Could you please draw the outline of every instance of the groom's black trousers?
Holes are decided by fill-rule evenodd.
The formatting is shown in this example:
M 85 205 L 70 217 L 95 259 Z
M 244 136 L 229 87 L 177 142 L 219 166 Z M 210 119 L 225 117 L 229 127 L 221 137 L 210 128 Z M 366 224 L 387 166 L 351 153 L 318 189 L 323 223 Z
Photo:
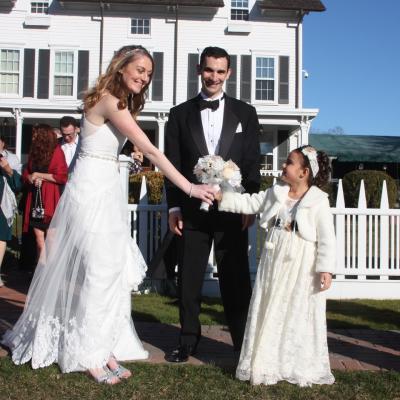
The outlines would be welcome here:
M 180 320 L 181 326 L 180 345 L 196 346 L 200 338 L 201 330 L 199 319 L 201 304 L 201 292 L 205 273 L 213 240 L 221 295 L 226 318 L 231 334 L 234 348 L 239 350 L 242 344 L 248 309 L 251 296 L 251 288 L 248 257 L 248 234 L 247 229 L 242 232 L 242 222 L 241 215 L 221 212 L 214 209 L 207 213 L 201 212 L 195 220 L 188 223 L 184 222 L 183 235 L 180 241 L 179 262 L 179 273 L 178 282 L 180 298 Z

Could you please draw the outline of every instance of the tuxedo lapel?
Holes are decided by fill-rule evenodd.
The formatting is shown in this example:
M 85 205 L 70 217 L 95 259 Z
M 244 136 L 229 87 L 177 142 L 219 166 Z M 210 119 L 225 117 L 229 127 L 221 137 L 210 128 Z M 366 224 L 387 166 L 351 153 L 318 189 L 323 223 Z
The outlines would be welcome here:
M 219 150 L 218 154 L 224 159 L 226 158 L 235 135 L 236 129 L 239 123 L 239 120 L 236 115 L 232 111 L 229 97 L 225 96 L 225 103 L 223 123 L 220 140 L 219 146 Z
M 196 103 L 195 102 L 188 116 L 188 126 L 191 134 L 196 145 L 202 156 L 208 155 L 208 151 L 207 146 L 204 135 L 201 118 L 200 111 Z

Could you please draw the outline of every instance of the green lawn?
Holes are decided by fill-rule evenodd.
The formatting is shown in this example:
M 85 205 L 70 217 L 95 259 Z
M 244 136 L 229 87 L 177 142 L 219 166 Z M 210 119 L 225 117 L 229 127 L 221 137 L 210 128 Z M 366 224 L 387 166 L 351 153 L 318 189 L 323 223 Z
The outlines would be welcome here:
M 366 372 L 334 372 L 337 382 L 330 386 L 314 386 L 310 388 L 302 388 L 283 382 L 270 387 L 260 386 L 253 387 L 246 382 L 241 382 L 235 379 L 231 370 L 225 370 L 211 366 L 181 366 L 151 365 L 143 363 L 127 364 L 134 374 L 131 379 L 113 387 L 97 384 L 82 373 L 60 374 L 55 366 L 39 370 L 33 370 L 27 365 L 15 367 L 7 357 L 0 360 L 0 399 L 19 400 L 67 399 L 126 400 L 157 400 L 162 399 L 185 400 L 197 399 L 202 400 L 260 399 L 301 400 L 331 400 L 335 399 L 342 400 L 380 400 L 400 398 L 400 374 L 391 372 L 380 373 Z
M 341 301 L 333 300 L 329 300 L 327 304 L 328 329 L 342 328 L 395 330 L 400 330 L 400 300 L 345 300 Z M 147 295 L 133 295 L 133 319 L 136 321 L 146 321 L 179 324 L 178 307 L 177 300 L 155 294 L 149 294 Z M 219 299 L 209 298 L 205 298 L 202 304 L 201 323 L 208 325 L 224 325 L 225 321 L 222 304 Z

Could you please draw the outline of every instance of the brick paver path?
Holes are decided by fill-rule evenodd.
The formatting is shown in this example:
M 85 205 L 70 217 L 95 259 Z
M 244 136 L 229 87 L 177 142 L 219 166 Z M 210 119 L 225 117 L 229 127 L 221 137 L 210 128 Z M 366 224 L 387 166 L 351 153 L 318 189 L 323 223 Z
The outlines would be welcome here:
M 328 341 L 330 353 L 331 367 L 337 370 L 393 370 L 400 371 L 400 331 L 383 331 L 364 329 L 335 329 L 328 332 Z M 203 326 L 202 330 L 203 336 L 198 348 L 197 356 L 189 358 L 189 363 L 198 365 L 210 363 L 223 367 L 231 367 L 236 366 L 238 355 L 233 352 L 229 331 L 224 326 Z M 156 363 L 165 363 L 164 357 L 165 353 L 174 348 L 177 342 L 179 326 L 157 323 L 136 322 L 135 326 L 139 336 L 144 343 L 145 348 L 149 351 L 151 357 L 145 362 Z M 0 289 L 0 336 L 8 328 L 14 324 L 21 312 L 25 301 L 29 279 L 26 274 L 16 272 L 14 276 L 10 276 L 7 286 Z M 0 356 L 8 355 L 6 351 L 0 347 Z

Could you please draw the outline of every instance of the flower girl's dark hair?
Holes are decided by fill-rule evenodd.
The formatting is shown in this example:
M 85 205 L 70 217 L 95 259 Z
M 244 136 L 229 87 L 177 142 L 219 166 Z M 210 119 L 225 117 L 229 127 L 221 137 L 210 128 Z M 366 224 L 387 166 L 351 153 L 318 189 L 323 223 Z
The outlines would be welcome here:
M 318 172 L 315 177 L 313 176 L 309 159 L 303 152 L 303 150 L 311 146 L 306 145 L 293 150 L 298 153 L 302 156 L 303 163 L 303 167 L 309 169 L 310 171 L 308 182 L 309 187 L 310 186 L 314 185 L 320 188 L 325 186 L 329 181 L 331 170 L 330 161 L 328 155 L 324 151 L 316 150 L 317 154 L 318 168 L 319 168 Z

